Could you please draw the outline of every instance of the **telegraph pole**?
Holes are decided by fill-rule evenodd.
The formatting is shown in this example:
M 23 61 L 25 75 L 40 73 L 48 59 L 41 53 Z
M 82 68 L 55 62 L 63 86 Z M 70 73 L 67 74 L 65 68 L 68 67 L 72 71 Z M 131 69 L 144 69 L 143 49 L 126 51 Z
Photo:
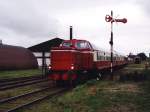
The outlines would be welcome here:
M 111 9 L 111 15 L 106 15 L 105 18 L 106 23 L 107 22 L 111 22 L 111 35 L 109 43 L 111 47 L 110 51 L 111 53 L 111 62 L 110 66 L 111 70 L 110 69 L 112 78 L 113 78 L 113 22 L 118 22 L 127 23 L 127 19 L 125 18 L 121 19 L 117 19 L 113 18 L 113 12 Z

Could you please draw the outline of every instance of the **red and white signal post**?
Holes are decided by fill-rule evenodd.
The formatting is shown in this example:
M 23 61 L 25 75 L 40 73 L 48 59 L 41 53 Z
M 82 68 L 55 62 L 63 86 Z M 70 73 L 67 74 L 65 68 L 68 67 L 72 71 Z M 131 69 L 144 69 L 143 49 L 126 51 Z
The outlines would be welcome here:
M 111 11 L 111 15 L 106 15 L 105 18 L 106 23 L 107 22 L 111 22 L 111 35 L 110 42 L 109 42 L 111 46 L 111 66 L 110 64 L 111 68 L 111 73 L 113 78 L 113 22 L 118 22 L 127 23 L 127 19 L 125 18 L 121 19 L 117 19 L 113 18 L 113 11 Z

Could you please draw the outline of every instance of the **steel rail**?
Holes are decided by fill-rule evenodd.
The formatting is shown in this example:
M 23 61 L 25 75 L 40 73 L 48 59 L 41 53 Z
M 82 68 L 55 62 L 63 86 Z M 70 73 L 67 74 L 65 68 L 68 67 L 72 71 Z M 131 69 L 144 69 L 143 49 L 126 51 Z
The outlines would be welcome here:
M 0 87 L 0 91 L 3 90 L 11 89 L 24 86 L 29 85 L 30 85 L 42 82 L 47 81 L 49 80 L 47 79 L 39 79 L 41 80 L 32 81 L 24 83 L 20 83 L 13 85 Z
M 16 112 L 16 111 L 25 107 L 27 107 L 37 103 L 48 98 L 52 98 L 57 96 L 67 91 L 69 89 L 66 88 L 62 88 L 64 89 L 57 90 L 57 91 L 43 97 L 37 99 L 25 104 L 21 105 L 18 106 L 12 109 L 5 111 L 8 112 Z
M 22 83 L 34 80 L 38 80 L 42 77 L 38 77 L 34 78 L 24 79 L 21 80 L 13 81 L 8 82 L 0 83 L 0 87 L 14 84 Z
M 45 77 L 47 76 L 39 75 L 35 75 L 33 76 L 24 77 L 12 78 L 8 78 L 0 79 L 0 83 L 4 83 L 10 81 L 8 82 L 13 81 L 22 80 L 32 78 Z
M 44 91 L 51 88 L 52 87 L 48 87 L 38 90 L 33 91 L 23 94 L 16 96 L 4 99 L 0 100 L 0 104 L 5 103 L 10 101 L 15 100 L 19 98 L 23 97 L 37 93 Z

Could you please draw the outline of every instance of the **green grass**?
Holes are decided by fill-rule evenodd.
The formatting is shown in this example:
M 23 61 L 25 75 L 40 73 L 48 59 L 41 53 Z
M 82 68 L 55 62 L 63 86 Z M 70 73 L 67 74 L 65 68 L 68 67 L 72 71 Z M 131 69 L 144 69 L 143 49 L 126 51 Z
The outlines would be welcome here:
M 61 106 L 61 108 L 64 112 L 66 111 L 66 107 L 69 111 L 70 112 L 79 112 L 77 111 L 84 112 L 97 112 L 102 111 L 100 112 L 106 111 L 110 109 L 115 106 L 124 105 L 129 106 L 127 105 L 133 102 L 135 98 L 132 96 L 134 96 L 132 92 L 130 93 L 131 92 L 122 91 L 117 87 L 116 83 L 112 82 L 107 82 L 103 81 L 105 82 L 100 82 L 97 84 L 90 87 L 90 86 L 85 84 L 84 86 L 76 88 L 72 93 L 73 94 L 67 94 L 57 100 L 57 105 Z M 116 91 L 111 90 L 113 87 Z M 120 83 L 117 84 L 121 85 Z M 136 94 L 135 92 L 134 94 Z M 61 104 L 63 105 L 60 105 Z
M 0 71 L 0 79 L 5 78 L 13 78 L 22 77 L 26 77 L 30 76 L 37 75 L 41 74 L 41 70 L 37 69 L 31 69 L 27 70 L 22 70 L 8 71 Z
M 145 68 L 145 66 L 146 62 L 144 61 L 142 62 L 140 63 L 142 64 L 128 64 L 127 67 L 132 68 Z
M 93 83 L 91 87 L 89 84 L 85 84 L 75 89 L 70 93 L 67 94 L 62 97 L 58 98 L 56 101 L 57 106 L 59 105 L 63 111 L 64 112 L 66 111 L 66 107 L 68 112 L 93 112 L 113 112 L 111 111 L 119 112 L 117 111 L 126 112 L 150 112 L 150 80 L 146 81 L 141 83 L 142 82 L 137 83 L 133 82 L 127 82 L 123 83 L 110 81 L 109 82 L 105 81 L 98 82 L 98 81 L 93 80 Z M 90 83 L 92 82 L 91 80 Z

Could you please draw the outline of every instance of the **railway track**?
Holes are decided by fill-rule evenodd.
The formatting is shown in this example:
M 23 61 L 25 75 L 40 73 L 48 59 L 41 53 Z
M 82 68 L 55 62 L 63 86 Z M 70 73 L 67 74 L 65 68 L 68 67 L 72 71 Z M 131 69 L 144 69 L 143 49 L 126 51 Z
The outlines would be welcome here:
M 11 82 L 13 81 L 9 82 L 5 83 L 7 82 L 4 83 L 0 83 L 0 91 L 4 90 L 11 89 L 24 86 L 29 85 L 30 85 L 43 82 L 48 81 L 48 79 L 46 78 L 42 78 L 38 77 L 40 78 L 32 78 L 21 80 Z
M 8 78 L 0 79 L 0 84 L 3 83 L 11 82 L 16 81 L 24 80 L 29 79 L 33 79 L 46 77 L 47 76 L 40 75 L 36 75 L 34 76 L 23 77 L 15 78 Z
M 52 87 L 54 88 L 50 87 L 48 87 L 38 90 L 23 94 L 9 98 L 0 100 L 0 112 L 14 112 L 25 107 L 30 106 L 31 106 L 36 103 L 48 98 L 53 98 L 51 97 L 57 96 L 67 91 L 69 89 L 67 88 L 60 88 Z
M 6 81 L 4 82 L 0 82 L 0 87 L 4 86 L 9 85 L 20 83 L 26 82 L 29 81 L 39 79 L 44 77 L 30 77 L 28 78 L 27 78 L 23 79 L 25 78 L 18 80 L 18 77 L 17 80 Z

